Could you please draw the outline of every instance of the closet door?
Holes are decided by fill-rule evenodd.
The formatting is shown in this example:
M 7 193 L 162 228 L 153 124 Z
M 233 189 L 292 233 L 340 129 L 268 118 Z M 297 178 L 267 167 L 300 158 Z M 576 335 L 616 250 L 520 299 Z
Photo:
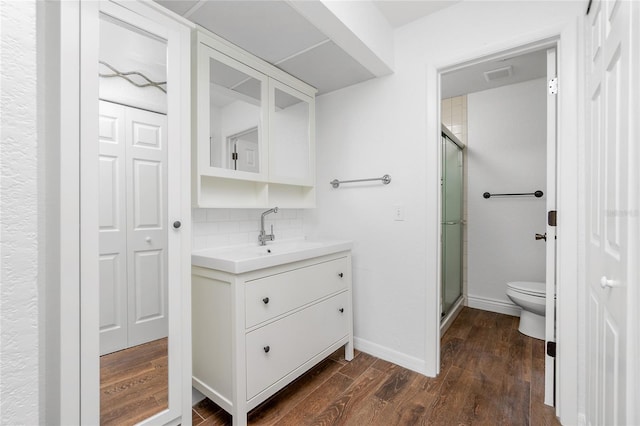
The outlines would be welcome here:
M 133 108 L 127 108 L 126 117 L 127 165 L 127 212 L 128 234 L 127 242 L 128 264 L 128 299 L 129 347 L 167 336 L 168 329 L 167 304 L 167 177 L 167 147 L 166 116 Z
M 161 114 L 101 101 L 99 126 L 100 208 L 99 214 L 100 236 L 100 349 L 101 355 L 168 336 L 167 263 L 167 147 L 166 116 Z
M 127 302 L 128 298 L 127 281 L 127 246 L 126 181 L 125 167 L 126 163 L 125 112 L 124 107 L 106 102 L 100 102 L 99 129 L 99 277 L 100 299 L 100 355 L 127 348 Z

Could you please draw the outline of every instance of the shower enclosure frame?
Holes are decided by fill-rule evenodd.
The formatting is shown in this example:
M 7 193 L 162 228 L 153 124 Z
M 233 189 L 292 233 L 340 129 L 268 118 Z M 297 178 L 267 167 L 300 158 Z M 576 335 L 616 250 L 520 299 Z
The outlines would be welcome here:
M 464 297 L 463 269 L 464 255 L 464 228 L 466 224 L 464 218 L 464 170 L 465 166 L 464 157 L 465 144 L 458 139 L 446 126 L 441 125 L 441 139 L 442 143 L 441 158 L 441 261 L 440 289 L 441 319 L 441 334 L 445 331 L 459 312 L 463 305 Z M 458 150 L 459 173 L 457 177 L 459 186 L 458 190 L 459 198 L 457 208 L 453 220 L 446 215 L 447 201 L 445 194 L 447 187 L 447 170 L 446 145 L 450 141 Z M 457 259 L 453 259 L 458 264 L 452 278 L 449 273 L 447 253 L 452 250 L 447 250 L 447 236 L 449 227 L 457 227 L 459 235 L 457 243 Z M 448 297 L 451 293 L 450 278 L 454 279 L 457 291 L 454 298 Z

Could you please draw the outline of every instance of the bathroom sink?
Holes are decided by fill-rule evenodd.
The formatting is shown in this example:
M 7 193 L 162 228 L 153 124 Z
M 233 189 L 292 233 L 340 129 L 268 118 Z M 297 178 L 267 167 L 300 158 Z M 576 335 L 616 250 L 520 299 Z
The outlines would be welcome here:
M 352 241 L 320 240 L 292 240 L 272 243 L 262 246 L 255 244 L 243 246 L 198 250 L 192 253 L 192 265 L 233 273 L 242 273 L 330 254 L 352 249 Z

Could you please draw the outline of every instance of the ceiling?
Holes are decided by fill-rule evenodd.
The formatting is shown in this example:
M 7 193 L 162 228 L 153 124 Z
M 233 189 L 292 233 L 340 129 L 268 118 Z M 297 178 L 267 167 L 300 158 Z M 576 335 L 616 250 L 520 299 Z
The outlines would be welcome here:
M 291 4 L 296 2 L 265 0 L 250 0 L 234 1 L 224 0 L 208 1 L 186 0 L 154 0 L 158 3 L 180 15 L 304 81 L 318 89 L 318 94 L 326 93 L 376 77 L 373 73 L 300 14 Z M 385 1 L 372 1 L 392 29 L 453 4 L 458 1 Z
M 441 97 L 444 99 L 503 86 L 522 82 L 546 76 L 546 49 L 535 51 L 506 58 L 491 60 L 472 65 L 452 72 L 443 74 L 441 78 Z M 485 80 L 484 72 L 505 68 L 511 66 L 511 75 L 506 77 L 490 81 Z
M 154 0 L 160 4 L 180 15 L 317 88 L 320 95 L 383 75 L 377 72 L 349 48 L 343 49 L 349 42 L 335 37 L 326 26 L 321 30 L 302 14 L 315 4 L 346 6 L 352 7 L 356 4 L 379 17 L 373 28 L 377 31 L 386 26 L 386 35 L 390 38 L 394 29 L 458 3 L 462 0 L 372 0 L 368 2 L 341 1 L 279 0 Z M 442 79 L 442 97 L 450 97 L 544 76 L 546 69 L 536 53 L 529 56 L 485 63 L 444 75 Z M 483 71 L 512 64 L 514 72 L 512 77 L 488 83 L 484 80 Z
M 372 0 L 373 4 L 379 9 L 393 28 L 397 28 L 423 17 L 434 13 L 440 10 L 460 2 L 462 0 Z

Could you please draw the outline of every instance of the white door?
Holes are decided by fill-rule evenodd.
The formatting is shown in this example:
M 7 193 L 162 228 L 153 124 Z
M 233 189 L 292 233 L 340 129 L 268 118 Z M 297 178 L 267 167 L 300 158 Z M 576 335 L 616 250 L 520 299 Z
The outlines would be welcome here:
M 628 380 L 629 368 L 639 360 L 627 357 L 628 308 L 629 270 L 638 261 L 629 250 L 630 191 L 636 190 L 638 183 L 630 181 L 629 150 L 631 142 L 630 133 L 631 119 L 637 121 L 639 117 L 630 117 L 631 38 L 630 33 L 631 10 L 629 1 L 597 1 L 593 2 L 586 24 L 586 65 L 587 69 L 585 177 L 586 193 L 586 256 L 587 304 L 586 310 L 587 399 L 586 406 L 587 425 L 622 425 L 631 422 L 629 415 L 635 407 L 627 401 L 630 387 L 639 385 Z
M 260 168 L 258 167 L 259 157 L 258 142 L 241 137 L 235 143 L 237 158 L 237 170 L 258 173 Z
M 127 245 L 126 184 L 125 172 L 126 154 L 124 107 L 106 102 L 100 102 L 99 129 L 99 242 L 100 354 L 110 353 L 127 347 L 127 299 Z
M 166 176 L 167 153 L 166 116 L 159 114 L 102 101 L 100 105 L 99 138 L 100 189 L 99 198 L 100 250 L 100 354 L 105 354 L 167 336 L 168 331 L 167 308 L 167 213 Z
M 167 148 L 166 115 L 126 107 L 127 172 L 127 205 L 128 227 L 127 243 L 128 263 L 128 320 L 129 328 L 128 345 L 133 346 L 167 336 L 167 228 Z

